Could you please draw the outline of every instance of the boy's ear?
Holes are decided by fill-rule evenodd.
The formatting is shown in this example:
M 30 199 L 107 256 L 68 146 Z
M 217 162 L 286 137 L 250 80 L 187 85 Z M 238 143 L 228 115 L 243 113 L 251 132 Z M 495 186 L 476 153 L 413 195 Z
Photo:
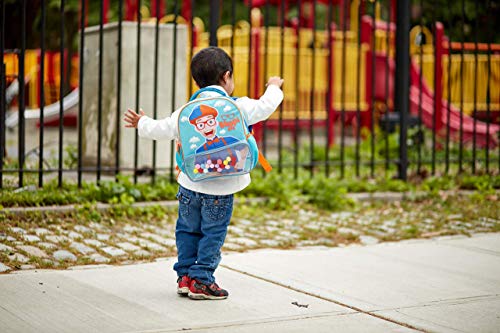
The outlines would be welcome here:
M 222 79 L 224 82 L 225 84 L 231 77 L 231 73 L 230 71 L 226 71 L 223 75 Z

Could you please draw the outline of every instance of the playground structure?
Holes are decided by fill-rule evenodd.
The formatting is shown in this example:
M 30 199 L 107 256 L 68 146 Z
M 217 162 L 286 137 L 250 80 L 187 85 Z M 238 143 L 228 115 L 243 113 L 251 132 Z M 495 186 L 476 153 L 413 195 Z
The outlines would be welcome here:
M 283 76 L 285 97 L 281 112 L 276 112 L 265 127 L 296 130 L 296 123 L 301 128 L 307 128 L 311 122 L 332 128 L 342 113 L 351 125 L 369 128 L 372 121 L 376 122 L 381 113 L 394 111 L 394 85 L 395 23 L 380 20 L 380 10 L 375 9 L 375 20 L 358 10 L 359 0 L 350 1 L 349 23 L 340 21 L 339 27 L 333 23 L 326 29 L 313 29 L 311 19 L 295 24 L 289 22 L 283 26 L 263 26 L 263 13 L 258 7 L 266 2 L 254 1 L 250 22 L 241 20 L 234 26 L 221 26 L 217 32 L 218 45 L 233 56 L 236 89 L 233 95 L 257 97 L 263 93 L 267 77 L 275 75 Z M 476 58 L 471 54 L 452 54 L 461 46 L 449 42 L 444 34 L 444 27 L 438 22 L 434 22 L 434 36 L 426 27 L 415 26 L 410 33 L 412 43 L 420 34 L 426 36 L 424 45 L 411 45 L 411 59 L 410 112 L 415 115 L 421 114 L 423 125 L 441 134 L 448 125 L 454 139 L 461 130 L 463 143 L 470 142 L 475 132 L 477 145 L 482 148 L 488 143 L 492 148 L 498 145 L 500 102 L 500 85 L 500 45 L 477 45 L 481 53 Z M 45 105 L 53 105 L 53 115 L 58 115 L 59 87 L 62 75 L 59 71 L 60 53 L 46 51 L 45 60 Z M 32 109 L 34 118 L 41 99 L 39 81 L 40 50 L 27 50 L 25 58 L 25 67 L 28 74 L 27 87 L 27 106 Z M 162 17 L 160 22 L 167 23 L 177 19 L 177 24 L 187 24 L 191 16 L 190 1 L 183 1 L 181 16 L 164 15 L 164 8 L 156 8 L 152 0 L 150 17 Z M 209 45 L 209 35 L 200 19 L 194 18 L 193 25 L 192 53 Z M 71 58 L 71 74 L 68 81 L 73 94 L 78 85 L 78 57 L 74 54 Z M 17 55 L 5 54 L 7 77 L 12 78 L 18 73 Z M 135 20 L 137 9 L 133 0 L 126 0 L 125 20 Z M 472 115 L 488 110 L 494 123 L 489 126 L 479 120 L 475 122 Z M 334 0 L 334 4 L 339 7 L 342 19 L 343 0 Z M 327 141 L 333 144 L 335 133 L 331 130 Z M 197 88 L 192 82 L 187 88 L 193 92 Z M 15 115 L 11 116 L 9 125 L 15 126 Z M 476 45 L 468 45 L 465 51 L 475 50 Z M 64 58 L 66 64 L 70 56 L 65 51 Z M 329 1 L 317 1 L 321 6 Z M 146 11 L 142 17 L 150 20 Z M 355 120 L 359 111 L 360 123 Z M 105 0 L 105 9 L 109 7 L 109 2 Z M 489 62 L 485 52 L 490 51 Z M 257 137 L 261 128 L 256 127 Z M 490 90 L 489 102 L 486 92 Z M 72 103 L 63 103 L 69 107 Z

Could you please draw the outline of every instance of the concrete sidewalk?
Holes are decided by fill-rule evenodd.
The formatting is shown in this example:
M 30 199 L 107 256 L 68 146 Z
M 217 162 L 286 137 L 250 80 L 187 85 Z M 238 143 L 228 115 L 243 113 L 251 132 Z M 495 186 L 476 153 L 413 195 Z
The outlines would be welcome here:
M 115 267 L 107 266 L 61 271 L 31 271 L 0 275 L 0 332 L 172 332 L 186 330 L 201 332 L 400 332 L 422 331 L 445 332 L 500 332 L 500 233 L 475 235 L 471 238 L 457 237 L 378 244 L 371 246 L 352 246 L 345 248 L 310 248 L 299 250 L 263 250 L 224 256 L 221 266 L 216 275 L 221 285 L 229 290 L 230 296 L 226 301 L 194 301 L 175 295 L 175 274 L 171 268 L 174 259 L 145 264 Z

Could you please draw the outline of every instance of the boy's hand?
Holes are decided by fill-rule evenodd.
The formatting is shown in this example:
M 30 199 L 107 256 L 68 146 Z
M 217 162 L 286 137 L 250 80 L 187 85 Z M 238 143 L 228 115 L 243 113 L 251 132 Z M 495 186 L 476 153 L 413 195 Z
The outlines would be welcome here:
M 277 76 L 272 76 L 274 77 L 270 77 L 266 86 L 273 85 L 277 85 L 275 86 L 281 87 L 284 81 L 283 79 Z
M 137 128 L 138 123 L 141 117 L 145 115 L 144 111 L 141 108 L 138 114 L 129 108 L 126 113 L 124 115 L 124 121 L 126 122 L 125 127 L 130 128 Z

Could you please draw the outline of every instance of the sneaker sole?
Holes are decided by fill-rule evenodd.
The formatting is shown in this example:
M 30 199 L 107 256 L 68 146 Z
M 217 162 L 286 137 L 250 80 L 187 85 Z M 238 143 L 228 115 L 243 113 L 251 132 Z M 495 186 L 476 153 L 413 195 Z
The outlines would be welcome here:
M 181 288 L 178 288 L 177 290 L 177 294 L 185 296 L 187 296 L 189 292 L 189 287 L 185 287 Z
M 190 299 L 197 300 L 220 300 L 225 299 L 228 297 L 226 296 L 216 296 L 208 295 L 200 293 L 193 293 L 190 291 L 189 290 L 188 296 Z

